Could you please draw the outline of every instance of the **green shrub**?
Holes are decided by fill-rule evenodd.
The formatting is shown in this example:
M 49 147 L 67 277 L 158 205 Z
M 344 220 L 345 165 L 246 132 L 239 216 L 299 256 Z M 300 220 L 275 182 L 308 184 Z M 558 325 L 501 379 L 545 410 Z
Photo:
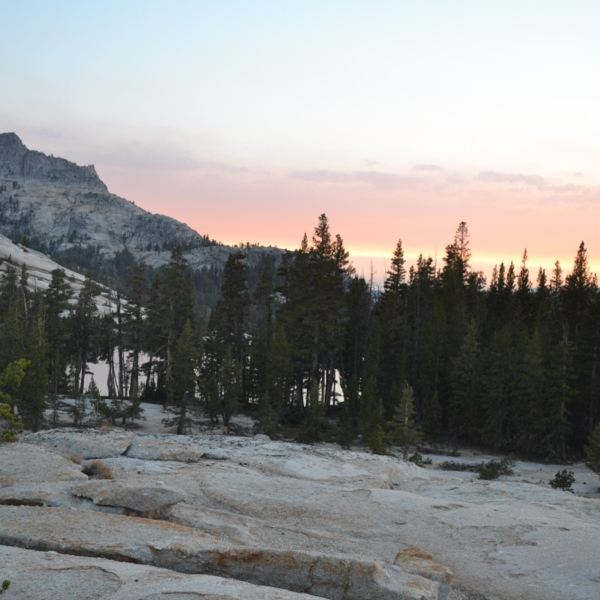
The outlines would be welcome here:
M 513 468 L 516 462 L 516 458 L 512 455 L 503 458 L 499 461 L 492 460 L 486 463 L 482 463 L 479 468 L 479 479 L 488 480 L 493 480 L 498 478 L 502 475 L 513 475 L 514 473 Z
M 476 465 L 469 463 L 461 463 L 454 461 L 446 461 L 440 464 L 440 469 L 448 471 L 468 471 L 475 472 L 479 469 L 480 465 Z
M 424 459 L 423 460 L 423 456 L 418 452 L 416 452 L 411 456 L 407 459 L 411 462 L 415 463 L 416 465 L 420 467 L 424 467 L 424 465 L 428 465 L 432 464 L 432 458 Z
M 575 477 L 573 472 L 563 469 L 562 471 L 558 471 L 553 479 L 549 483 L 552 488 L 556 489 L 560 489 L 566 491 L 573 492 L 572 485 L 575 481 Z
M 479 478 L 485 480 L 492 480 L 496 479 L 502 475 L 510 475 L 514 474 L 513 468 L 516 462 L 516 457 L 513 455 L 509 455 L 498 461 L 494 460 L 477 464 L 465 463 L 460 463 L 453 461 L 448 461 L 441 463 L 440 468 L 444 470 L 455 471 L 467 471 L 479 473 Z
M 17 440 L 17 433 L 23 432 L 23 427 L 22 422 L 14 418 L 9 405 L 10 404 L 0 403 L 0 442 L 13 442 Z

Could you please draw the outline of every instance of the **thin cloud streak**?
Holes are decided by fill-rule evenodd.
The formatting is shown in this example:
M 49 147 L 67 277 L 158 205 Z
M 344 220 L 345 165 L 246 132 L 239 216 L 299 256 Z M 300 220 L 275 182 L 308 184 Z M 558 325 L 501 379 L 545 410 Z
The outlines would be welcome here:
M 533 186 L 542 186 L 547 182 L 544 178 L 538 175 L 515 173 L 503 173 L 492 171 L 486 171 L 478 174 L 475 178 L 475 180 L 487 183 L 499 183 L 522 184 Z
M 293 179 L 316 183 L 331 183 L 336 184 L 363 183 L 385 187 L 398 186 L 402 187 L 426 183 L 425 179 L 416 177 L 404 176 L 395 174 L 371 171 L 353 171 L 349 172 L 321 170 L 313 171 L 297 171 L 290 173 Z
M 413 172 L 414 171 L 421 172 L 440 172 L 445 170 L 441 167 L 437 165 L 433 164 L 417 164 L 412 167 Z

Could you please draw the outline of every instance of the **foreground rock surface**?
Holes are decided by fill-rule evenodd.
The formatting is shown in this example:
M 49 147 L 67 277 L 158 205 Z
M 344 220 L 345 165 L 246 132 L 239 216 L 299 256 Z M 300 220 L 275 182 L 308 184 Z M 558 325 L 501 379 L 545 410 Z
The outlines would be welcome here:
M 84 553 L 81 548 L 96 547 L 96 555 L 140 562 L 184 570 L 174 563 L 196 564 L 195 570 L 284 587 L 286 577 L 295 578 L 295 590 L 329 598 L 452 598 L 499 600 L 587 600 L 600 597 L 597 558 L 600 554 L 600 505 L 599 501 L 516 481 L 483 482 L 473 476 L 422 469 L 394 458 L 328 448 L 272 442 L 262 436 L 256 439 L 215 436 L 134 435 L 123 452 L 102 459 L 114 479 L 86 483 L 76 476 L 77 465 L 62 470 L 64 477 L 30 473 L 31 483 L 7 476 L 2 453 L 23 451 L 29 463 L 35 462 L 35 451 L 50 454 L 72 448 L 71 431 L 53 431 L 40 436 L 25 436 L 26 443 L 0 449 L 0 498 L 26 498 L 33 485 L 49 485 L 41 506 L 0 506 L 0 534 L 4 543 L 49 549 L 39 544 L 53 540 L 55 551 Z M 157 499 L 167 490 L 178 501 L 170 506 L 169 523 L 96 512 L 115 508 L 100 505 L 99 499 L 110 492 L 117 500 L 140 489 L 147 496 L 155 488 Z M 363 569 L 372 572 L 369 591 L 359 587 L 367 577 L 349 578 Z M 315 572 L 328 587 L 316 586 Z M 116 448 L 108 434 L 104 434 L 108 447 Z M 72 530 L 61 525 L 68 520 L 74 521 Z M 78 434 L 77 443 L 85 445 L 84 434 Z M 44 444 L 34 451 L 28 443 Z M 97 436 L 90 434 L 90 442 L 97 445 Z M 449 590 L 452 571 L 455 589 Z M 87 488 L 87 497 L 76 495 Z
M 125 517 L 80 509 L 13 506 L 0 506 L 0 544 L 70 554 L 100 557 L 120 561 L 151 565 L 188 573 L 217 575 L 294 591 L 301 591 L 335 600 L 361 600 L 368 598 L 383 600 L 438 600 L 440 593 L 440 583 L 407 572 L 397 566 L 380 564 L 364 559 L 324 555 L 299 551 L 286 551 L 266 548 L 234 547 L 187 527 L 155 520 Z
M 81 557 L 49 552 L 40 552 L 0 546 L 0 561 L 2 577 L 12 582 L 5 596 L 7 600 L 71 600 L 75 598 L 79 600 L 215 600 L 319 600 L 318 596 L 297 593 L 206 575 L 186 575 L 163 569 L 102 559 Z

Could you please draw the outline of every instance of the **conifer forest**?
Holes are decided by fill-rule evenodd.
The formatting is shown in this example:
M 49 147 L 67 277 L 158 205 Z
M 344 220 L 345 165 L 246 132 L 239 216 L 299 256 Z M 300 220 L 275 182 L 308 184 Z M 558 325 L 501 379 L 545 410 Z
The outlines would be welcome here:
M 183 434 L 199 415 L 228 427 L 230 417 L 239 411 L 254 415 L 260 431 L 308 442 L 327 440 L 345 445 L 360 442 L 384 453 L 386 446 L 445 441 L 558 460 L 580 453 L 600 421 L 600 296 L 596 276 L 591 274 L 583 241 L 566 276 L 558 260 L 551 272 L 529 273 L 526 250 L 520 264 L 497 264 L 489 281 L 471 267 L 468 225 L 460 223 L 440 262 L 423 255 L 407 270 L 401 240 L 393 250 L 382 290 L 354 272 L 341 236 L 333 234 L 323 213 L 310 237 L 305 234 L 298 250 L 286 252 L 278 263 L 267 257 L 250 287 L 242 249 L 230 255 L 222 274 L 220 294 L 211 314 L 198 314 L 193 278 L 180 247 L 174 248 L 168 266 L 150 274 L 144 263 L 133 265 L 115 289 L 112 310 L 101 312 L 95 301 L 99 285 L 89 276 L 78 295 L 74 295 L 62 270 L 56 269 L 46 291 L 31 291 L 26 269 L 7 264 L 0 286 L 0 391 L 27 428 L 35 430 L 52 423 L 52 411 L 63 393 L 75 398 L 93 397 L 92 407 L 100 420 L 126 424 L 140 417 L 140 401 L 164 404 L 167 423 Z M 88 365 L 102 360 L 108 364 L 108 397 L 100 398 Z M 83 423 L 84 402 L 71 407 L 74 423 Z

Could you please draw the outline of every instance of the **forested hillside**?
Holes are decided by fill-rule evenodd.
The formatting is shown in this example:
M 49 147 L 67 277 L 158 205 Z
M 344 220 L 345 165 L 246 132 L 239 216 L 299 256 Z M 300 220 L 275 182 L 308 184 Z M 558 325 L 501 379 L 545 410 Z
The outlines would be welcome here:
M 8 265 L 0 286 L 0 370 L 5 372 L 19 363 L 25 372 L 22 384 L 8 391 L 26 426 L 36 429 L 44 424 L 43 409 L 61 393 L 81 394 L 89 388 L 88 364 L 102 359 L 110 364 L 110 398 L 96 406 L 99 417 L 115 421 L 135 416 L 135 408 L 141 399 L 163 403 L 171 409 L 171 422 L 182 434 L 198 410 L 226 426 L 236 410 L 252 411 L 265 433 L 292 435 L 304 441 L 331 439 L 346 445 L 361 438 L 379 453 L 390 443 L 401 445 L 424 439 L 432 443 L 442 439 L 559 459 L 580 450 L 600 420 L 600 299 L 596 277 L 590 271 L 583 241 L 577 250 L 572 271 L 565 277 L 558 261 L 551 273 L 529 274 L 526 250 L 520 266 L 498 264 L 489 283 L 471 267 L 468 225 L 461 222 L 437 272 L 432 258 L 423 256 L 407 271 L 401 240 L 396 244 L 382 292 L 375 292 L 368 281 L 354 273 L 341 236 L 332 234 L 326 215 L 321 215 L 310 239 L 305 235 L 298 250 L 286 253 L 278 269 L 267 255 L 250 293 L 247 263 L 242 250 L 229 256 L 223 273 L 218 304 L 207 322 L 197 314 L 192 272 L 179 246 L 173 250 L 169 264 L 148 280 L 144 262 L 129 267 L 127 281 L 115 296 L 113 314 L 100 315 L 92 299 L 95 284 L 90 278 L 76 299 L 58 269 L 47 292 L 29 291 L 26 271 Z

